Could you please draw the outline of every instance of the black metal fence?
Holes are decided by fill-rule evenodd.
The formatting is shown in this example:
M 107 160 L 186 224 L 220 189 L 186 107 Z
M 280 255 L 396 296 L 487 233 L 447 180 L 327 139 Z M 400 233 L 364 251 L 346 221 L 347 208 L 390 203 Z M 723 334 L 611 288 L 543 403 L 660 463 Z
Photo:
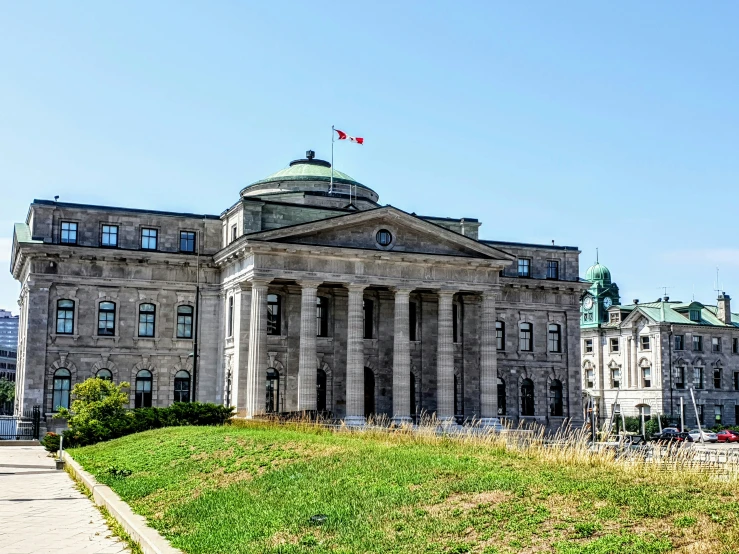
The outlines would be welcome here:
M 40 433 L 40 406 L 35 406 L 30 410 L 25 412 L 19 416 L 0 416 L 0 440 L 38 440 Z

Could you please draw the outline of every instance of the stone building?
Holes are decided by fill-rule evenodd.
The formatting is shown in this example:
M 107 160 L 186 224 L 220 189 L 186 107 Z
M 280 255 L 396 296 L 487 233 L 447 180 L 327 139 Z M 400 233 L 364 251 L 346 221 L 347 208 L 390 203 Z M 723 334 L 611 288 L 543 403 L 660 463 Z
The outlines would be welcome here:
M 241 417 L 254 417 L 270 412 L 319 411 L 361 425 L 369 414 L 385 414 L 402 423 L 427 411 L 445 420 L 504 417 L 558 426 L 565 417 L 581 420 L 579 299 L 585 287 L 579 279 L 579 250 L 573 247 L 478 240 L 479 220 L 418 216 L 378 202 L 377 193 L 309 153 L 306 158 L 243 189 L 237 202 L 218 216 L 106 207 L 35 200 L 25 223 L 15 225 L 11 272 L 22 283 L 18 367 L 18 407 L 41 405 L 47 415 L 69 401 L 69 387 L 93 375 L 131 383 L 131 406 L 162 405 L 194 399 L 233 405 Z
M 664 414 L 677 423 L 680 419 L 680 398 L 683 403 L 683 420 L 686 426 L 695 426 L 698 419 L 707 426 L 739 424 L 739 314 L 732 313 L 729 294 L 720 294 L 715 306 L 692 302 L 671 301 L 668 297 L 660 298 L 656 302 L 621 304 L 617 287 L 612 281 L 610 272 L 604 265 L 597 263 L 586 271 L 586 280 L 592 285 L 583 298 L 581 309 L 582 359 L 582 387 L 587 397 L 596 407 L 601 421 L 610 418 L 616 407 L 627 416 Z M 690 388 L 695 396 L 697 411 L 693 408 Z

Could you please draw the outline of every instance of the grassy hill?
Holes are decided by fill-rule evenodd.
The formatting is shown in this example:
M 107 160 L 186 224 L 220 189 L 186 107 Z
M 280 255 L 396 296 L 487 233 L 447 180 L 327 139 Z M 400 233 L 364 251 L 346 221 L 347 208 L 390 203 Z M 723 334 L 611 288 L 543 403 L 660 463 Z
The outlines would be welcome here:
M 192 427 L 158 429 L 69 452 L 100 481 L 106 483 L 176 546 L 189 553 L 311 553 L 340 552 L 455 553 L 552 552 L 564 554 L 695 552 L 739 552 L 739 492 L 736 481 L 718 481 L 695 471 L 658 471 L 646 464 L 624 465 L 605 457 L 542 449 L 509 450 L 500 438 L 456 439 L 375 433 L 335 433 L 307 426 L 257 424 L 214 428 Z

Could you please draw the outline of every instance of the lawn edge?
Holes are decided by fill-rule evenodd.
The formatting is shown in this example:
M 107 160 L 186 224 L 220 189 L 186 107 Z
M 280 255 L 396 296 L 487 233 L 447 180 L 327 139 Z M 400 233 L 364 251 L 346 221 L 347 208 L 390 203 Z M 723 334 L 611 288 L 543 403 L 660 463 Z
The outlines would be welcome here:
M 86 471 L 65 451 L 63 456 L 73 475 L 90 494 L 93 501 L 96 505 L 105 509 L 113 519 L 115 519 L 130 537 L 140 548 L 144 554 L 182 554 L 182 551 L 173 547 L 155 530 L 148 526 L 145 518 L 134 513 L 128 505 L 108 486 L 98 483 L 94 477 Z

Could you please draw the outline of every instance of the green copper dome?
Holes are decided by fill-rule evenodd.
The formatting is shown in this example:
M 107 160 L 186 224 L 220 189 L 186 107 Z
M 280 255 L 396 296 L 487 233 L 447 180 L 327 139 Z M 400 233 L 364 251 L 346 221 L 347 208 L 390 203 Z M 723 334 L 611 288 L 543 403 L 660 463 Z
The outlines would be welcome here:
M 312 159 L 310 163 L 300 163 L 304 160 L 295 160 L 299 163 L 294 162 L 288 167 L 270 175 L 254 184 L 278 181 L 313 180 L 330 180 L 331 176 L 331 167 L 316 162 L 321 160 L 313 161 Z M 341 182 L 353 184 L 360 184 L 350 176 L 340 171 L 334 169 L 333 174 L 334 182 Z
M 609 269 L 605 266 L 599 263 L 597 263 L 586 270 L 585 280 L 592 282 L 599 282 L 602 284 L 611 284 L 611 274 Z

